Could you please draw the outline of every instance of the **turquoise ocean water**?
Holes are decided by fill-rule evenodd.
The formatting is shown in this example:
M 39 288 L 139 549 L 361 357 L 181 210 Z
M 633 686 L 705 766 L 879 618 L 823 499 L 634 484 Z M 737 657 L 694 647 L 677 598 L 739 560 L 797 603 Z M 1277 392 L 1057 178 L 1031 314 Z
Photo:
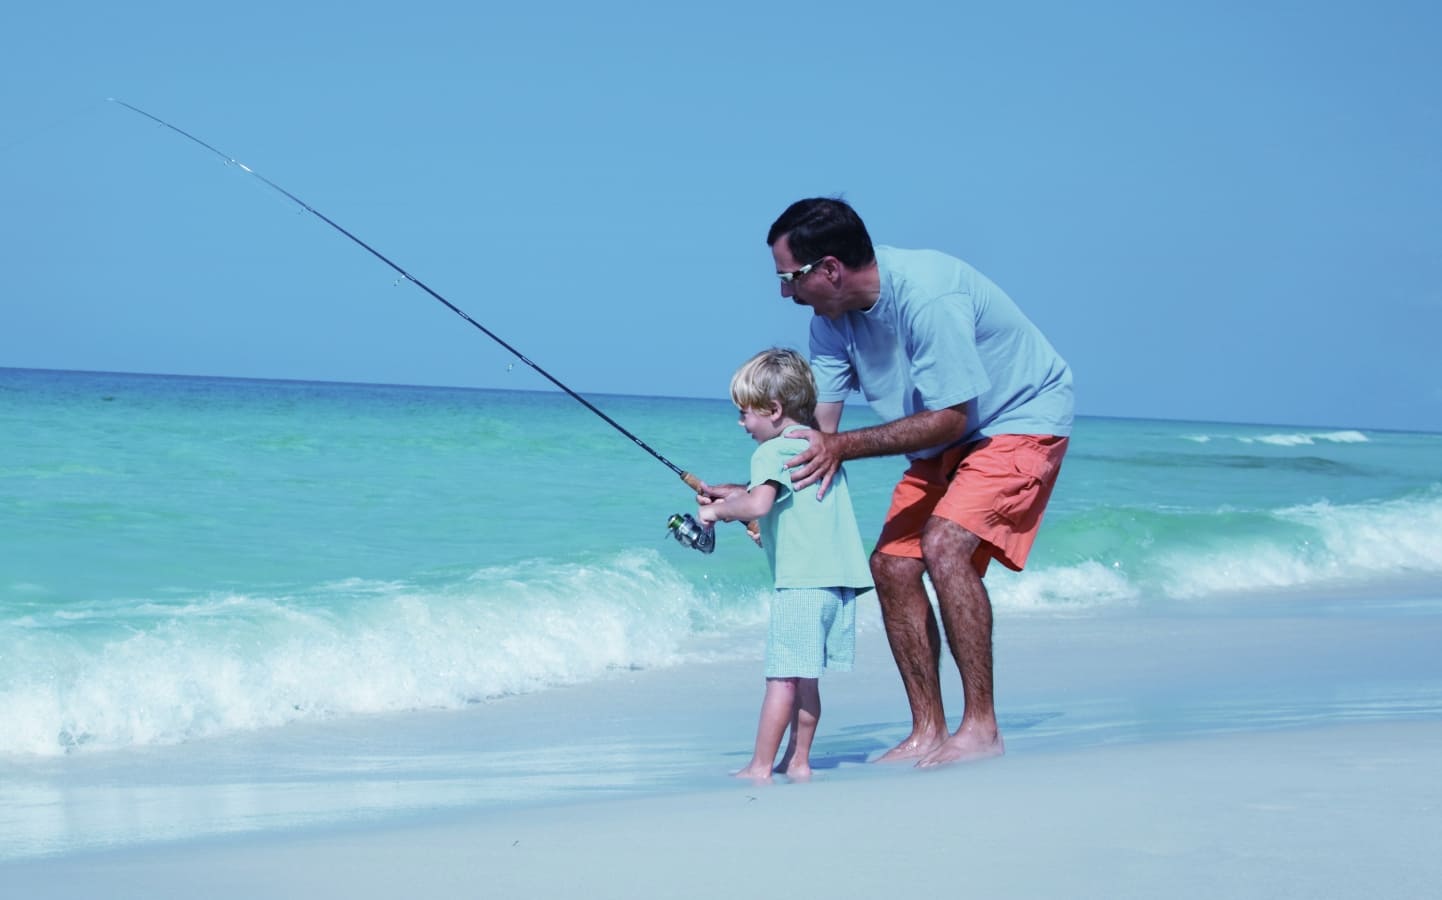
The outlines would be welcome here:
M 692 508 L 691 493 L 658 461 L 563 394 L 0 369 L 0 768 L 52 777 L 63 760 L 99 760 L 207 740 L 274 734 L 281 726 L 338 727 L 376 715 L 464 709 L 489 700 L 596 682 L 618 669 L 658 669 L 757 652 L 768 592 L 766 566 L 738 528 L 724 529 L 711 557 L 680 546 L 666 535 L 666 517 Z M 1337 594 L 1442 597 L 1442 435 L 1350 429 L 1082 418 L 1028 571 L 988 576 L 999 619 L 1246 610 L 1276 601 L 1323 606 Z M 726 400 L 598 396 L 592 402 L 676 464 L 710 480 L 740 480 L 752 447 Z M 875 534 L 900 464 L 893 459 L 848 464 L 862 532 Z M 873 422 L 866 410 L 848 408 L 844 425 Z

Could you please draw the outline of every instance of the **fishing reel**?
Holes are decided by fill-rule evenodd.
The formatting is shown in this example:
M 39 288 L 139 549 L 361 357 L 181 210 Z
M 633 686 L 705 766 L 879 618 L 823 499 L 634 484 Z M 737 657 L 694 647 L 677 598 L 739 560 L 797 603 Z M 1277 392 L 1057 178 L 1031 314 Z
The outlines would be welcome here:
M 707 554 L 713 553 L 715 546 L 715 531 L 700 524 L 689 514 L 674 514 L 668 519 L 667 527 L 678 542 Z

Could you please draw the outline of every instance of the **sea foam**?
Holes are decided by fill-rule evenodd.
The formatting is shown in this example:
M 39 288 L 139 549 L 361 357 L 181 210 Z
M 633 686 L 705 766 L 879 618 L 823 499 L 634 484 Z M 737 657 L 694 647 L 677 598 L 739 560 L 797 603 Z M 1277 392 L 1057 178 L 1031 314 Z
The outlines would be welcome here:
M 742 595 L 732 609 L 692 587 L 654 551 L 627 552 L 595 564 L 534 563 L 481 570 L 459 581 L 427 587 L 395 582 L 346 581 L 320 587 L 306 596 L 221 595 L 173 603 L 143 602 L 124 609 L 65 611 L 66 620 L 42 629 L 13 620 L 4 630 L 14 652 L 4 661 L 0 708 L 6 709 L 6 727 L 0 731 L 0 754 L 52 755 L 86 749 L 162 744 L 297 721 L 428 708 L 451 709 L 497 697 L 601 678 L 612 669 L 665 667 L 686 661 L 688 640 L 709 630 L 760 620 L 765 596 Z
M 988 576 L 994 601 L 1000 609 L 1057 611 L 1093 607 L 1141 605 L 1166 599 L 1196 601 L 1248 592 L 1338 587 L 1363 583 L 1374 586 L 1442 574 L 1442 488 L 1395 500 L 1347 504 L 1323 502 L 1250 513 L 1193 514 L 1179 517 L 1152 513 L 1127 544 L 1114 546 L 1108 556 Z M 1084 533 L 1058 535 L 1076 549 L 1087 547 Z

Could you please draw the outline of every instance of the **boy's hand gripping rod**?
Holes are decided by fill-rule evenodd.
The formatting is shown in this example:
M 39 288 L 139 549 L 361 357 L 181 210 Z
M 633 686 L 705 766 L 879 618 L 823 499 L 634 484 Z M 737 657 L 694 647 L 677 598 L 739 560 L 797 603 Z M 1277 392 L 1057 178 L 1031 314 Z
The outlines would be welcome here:
M 228 164 L 236 166 L 251 175 L 333 228 L 378 259 L 504 348 L 517 358 L 588 409 L 674 472 L 693 490 L 700 494 L 703 484 L 700 478 L 683 470 L 618 423 L 612 418 L 530 359 L 509 343 L 477 321 L 419 279 L 349 231 L 289 191 L 232 157 L 190 133 L 144 110 L 116 98 L 108 98 L 113 102 L 151 120 L 217 155 Z M 747 523 L 748 530 L 756 534 L 756 523 Z

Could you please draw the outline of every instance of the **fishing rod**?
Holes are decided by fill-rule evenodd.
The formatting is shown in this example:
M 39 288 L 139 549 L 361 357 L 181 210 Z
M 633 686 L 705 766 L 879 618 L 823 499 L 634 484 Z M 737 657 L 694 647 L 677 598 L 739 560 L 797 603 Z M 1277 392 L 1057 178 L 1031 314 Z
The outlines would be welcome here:
M 516 348 L 402 267 L 348 230 L 297 196 L 243 163 L 196 136 L 163 119 L 118 98 L 107 99 L 160 125 L 198 145 L 257 179 L 333 228 L 394 270 L 403 278 L 421 289 L 595 414 L 680 477 L 690 488 L 699 492 L 702 486 L 701 479 L 676 465 L 593 404 L 522 353 Z M 668 528 L 679 542 L 709 553 L 714 547 L 714 533 L 696 523 L 690 515 L 677 514 L 668 519 Z M 748 529 L 755 535 L 755 523 L 748 523 Z

